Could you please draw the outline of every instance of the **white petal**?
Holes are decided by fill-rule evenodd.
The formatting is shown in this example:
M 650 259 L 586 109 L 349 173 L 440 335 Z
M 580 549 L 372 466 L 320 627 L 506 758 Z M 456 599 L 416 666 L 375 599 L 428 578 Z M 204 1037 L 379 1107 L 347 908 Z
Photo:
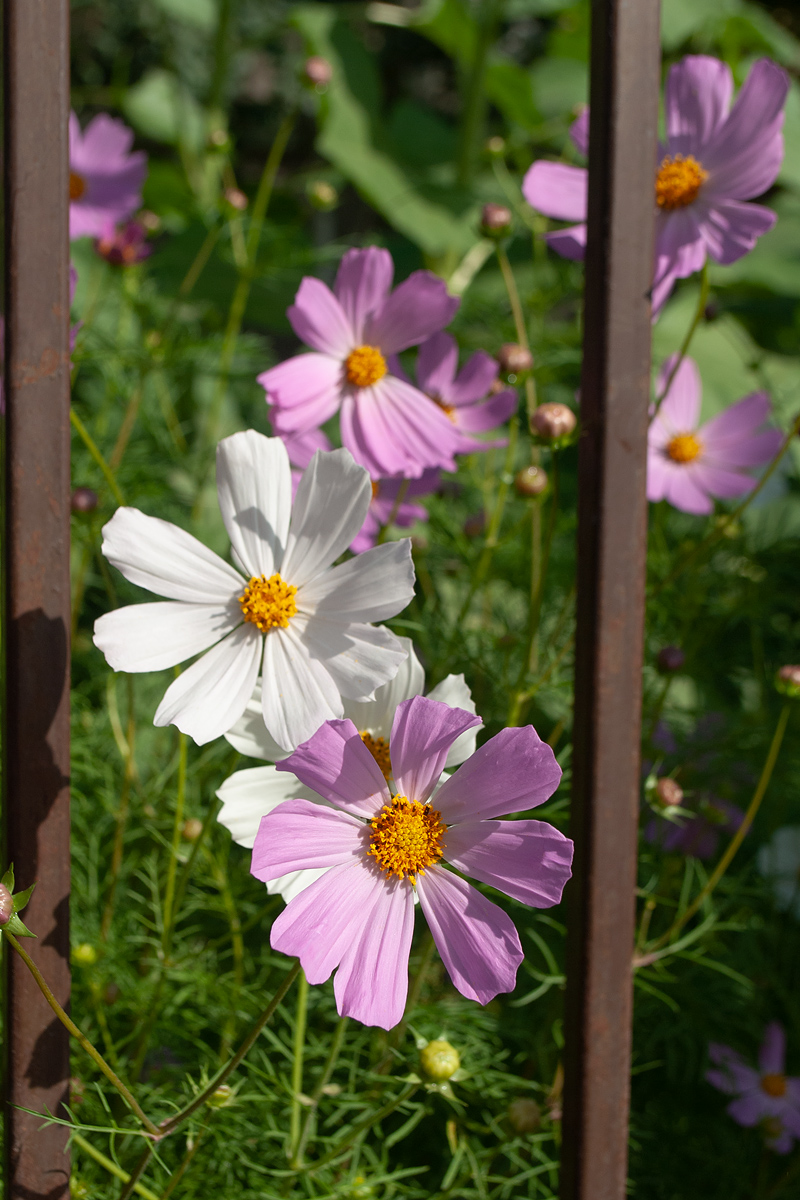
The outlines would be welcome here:
M 399 613 L 413 598 L 415 573 L 412 559 L 410 539 L 406 538 L 375 547 L 327 571 L 302 588 L 296 597 L 298 609 L 304 613 L 333 618 L 346 618 L 353 621 L 368 622 L 385 619 Z
M 197 603 L 225 604 L 242 591 L 243 583 L 240 575 L 217 555 L 188 533 L 171 523 L 145 514 L 134 508 L 120 508 L 103 528 L 102 552 L 110 563 L 118 568 L 128 580 L 154 593 L 171 599 Z
M 423 692 L 425 684 L 424 670 L 417 657 L 411 639 L 398 636 L 397 640 L 407 652 L 407 657 L 401 664 L 394 678 L 377 689 L 374 701 L 360 702 L 344 699 L 344 716 L 352 720 L 359 732 L 368 731 L 374 736 L 389 738 L 395 711 L 399 703 Z
M 262 709 L 265 725 L 276 742 L 288 752 L 310 738 L 325 721 L 342 717 L 341 697 L 333 680 L 323 664 L 311 658 L 308 650 L 290 626 L 286 629 L 273 628 L 265 638 L 262 677 Z
M 252 429 L 232 435 L 217 445 L 217 485 L 220 508 L 235 554 L 251 576 L 270 575 L 281 568 L 291 512 L 291 479 L 288 455 L 280 438 L 268 438 Z
M 132 673 L 158 670 L 173 666 L 209 648 L 242 622 L 241 608 L 236 601 L 224 607 L 212 604 L 191 604 L 172 601 L 127 606 L 107 613 L 96 620 L 94 628 L 94 641 L 113 669 Z
M 445 703 L 452 707 L 459 708 L 476 715 L 476 707 L 469 687 L 466 682 L 463 674 L 456 675 L 450 674 L 428 693 L 428 698 Z M 445 766 L 451 769 L 461 764 L 475 752 L 478 727 L 466 731 L 455 740 L 448 754 Z
M 202 745 L 224 734 L 240 717 L 253 690 L 258 672 L 262 635 L 253 624 L 243 623 L 177 678 L 168 688 L 154 717 L 154 725 L 161 726 L 173 723 L 184 733 L 192 737 L 196 743 Z
M 236 771 L 221 786 L 216 793 L 223 805 L 216 819 L 231 833 L 233 840 L 242 846 L 252 849 L 262 816 L 270 812 L 286 799 L 303 798 L 331 808 L 325 800 L 311 789 L 306 787 L 294 776 L 286 772 L 278 774 L 273 765 Z
M 286 903 L 292 900 L 331 868 L 325 867 L 321 868 L 311 868 L 288 873 L 266 883 L 266 889 L 269 894 L 282 896 Z
M 353 700 L 368 701 L 374 697 L 376 688 L 390 681 L 396 674 L 407 652 L 396 636 L 384 627 L 328 621 L 320 618 L 310 618 L 302 624 L 299 615 L 293 623 L 297 635 L 310 652 L 311 658 L 323 664 L 342 696 Z
M 262 709 L 262 691 L 260 682 L 255 685 L 253 693 L 242 715 L 232 728 L 226 732 L 225 737 L 239 753 L 250 757 L 263 759 L 271 763 L 277 762 L 288 756 L 289 752 L 281 748 L 274 740 L 265 727 Z
M 303 474 L 296 494 L 282 571 L 287 582 L 299 587 L 314 578 L 345 551 L 361 529 L 371 500 L 371 486 L 368 473 L 357 465 L 348 451 L 341 449 L 327 453 L 316 452 L 309 466 Z

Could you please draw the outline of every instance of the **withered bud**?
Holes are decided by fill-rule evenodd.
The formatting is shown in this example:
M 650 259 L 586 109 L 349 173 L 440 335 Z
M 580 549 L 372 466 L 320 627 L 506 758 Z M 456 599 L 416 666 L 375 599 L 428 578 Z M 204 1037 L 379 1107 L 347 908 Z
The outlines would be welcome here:
M 432 1040 L 420 1051 L 420 1063 L 424 1073 L 437 1082 L 444 1082 L 452 1077 L 460 1066 L 460 1056 L 457 1050 L 448 1042 L 444 1040 Z
M 678 783 L 673 779 L 669 777 L 662 777 L 657 780 L 655 787 L 655 793 L 660 803 L 665 807 L 679 807 L 683 800 L 684 794 L 682 789 Z
M 333 69 L 329 61 L 321 56 L 311 56 L 306 61 L 303 68 L 303 73 L 307 81 L 318 88 L 323 88 L 330 83 L 333 73 Z
M 574 413 L 567 405 L 556 402 L 548 402 L 539 406 L 535 411 L 531 419 L 531 423 L 535 431 L 544 439 L 553 441 L 567 436 L 573 432 L 576 426 L 576 418 Z
M 508 1119 L 513 1129 L 518 1133 L 532 1133 L 537 1131 L 541 1123 L 541 1110 L 539 1106 L 534 1100 L 524 1097 L 518 1097 L 510 1103 L 508 1110 Z
M 249 202 L 248 198 L 244 192 L 237 188 L 227 188 L 224 193 L 225 199 L 229 205 L 237 211 L 242 212 L 247 208 Z
M 203 822 L 197 818 L 189 818 L 184 823 L 182 829 L 182 834 L 183 838 L 189 841 L 196 841 L 202 832 L 203 828 Z
M 490 155 L 497 156 L 501 155 L 505 152 L 506 144 L 505 140 L 502 136 L 495 135 L 488 139 L 485 146 L 486 150 Z
M 120 995 L 120 988 L 115 982 L 111 982 L 106 985 L 103 993 L 104 999 L 104 1003 L 109 1006 L 114 1004 Z
M 317 211 L 329 212 L 336 206 L 339 200 L 339 194 L 336 188 L 326 180 L 314 180 L 308 187 L 307 192 L 310 203 Z
M 487 203 L 482 210 L 481 221 L 481 229 L 485 236 L 492 237 L 503 237 L 510 231 L 513 218 L 510 208 L 496 203 Z
M 71 508 L 74 513 L 89 513 L 94 511 L 98 505 L 98 494 L 93 490 L 86 487 L 79 487 L 73 491 L 71 498 Z
M 775 683 L 776 689 L 781 693 L 793 698 L 800 696 L 800 665 L 784 665 L 778 670 Z
M 14 911 L 13 906 L 13 898 L 12 894 L 4 884 L 0 884 L 0 926 L 7 924 Z
M 532 464 L 518 471 L 514 479 L 514 486 L 518 495 L 525 497 L 537 497 L 545 491 L 548 485 L 548 478 L 546 472 L 540 467 Z
M 533 365 L 533 357 L 529 350 L 518 344 L 509 343 L 503 345 L 497 355 L 498 364 L 503 372 L 516 375 L 531 369 Z
M 684 664 L 685 660 L 684 652 L 678 647 L 673 645 L 662 647 L 657 656 L 657 664 L 658 670 L 662 673 L 671 673 L 680 670 Z

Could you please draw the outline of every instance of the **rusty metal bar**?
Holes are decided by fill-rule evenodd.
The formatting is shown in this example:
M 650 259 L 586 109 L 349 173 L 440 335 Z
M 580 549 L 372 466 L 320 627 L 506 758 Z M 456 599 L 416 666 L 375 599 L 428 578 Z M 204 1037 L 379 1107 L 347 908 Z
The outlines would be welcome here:
M 582 431 L 579 452 L 578 572 L 572 832 L 576 845 L 575 873 L 570 896 L 565 1029 L 565 1076 L 561 1200 L 623 1200 L 626 1190 L 638 805 L 639 801 L 641 680 L 646 540 L 646 459 L 651 331 L 649 293 L 653 274 L 654 197 L 660 64 L 658 0 L 592 0 L 588 237 L 586 260 L 584 353 L 581 397 Z
M 38 883 L 23 919 L 39 936 L 27 947 L 63 1006 L 69 1002 L 69 516 L 70 512 L 68 150 L 69 77 L 68 0 L 3 0 L 5 291 L 4 619 L 5 685 L 3 744 L 3 863 L 14 862 L 18 888 Z M 57 1114 L 68 1093 L 69 1041 L 20 959 L 6 949 L 4 960 L 4 1193 L 6 1200 L 65 1200 L 69 1193 L 69 1157 L 65 1148 L 67 1130 L 20 1111 L 20 1107 Z

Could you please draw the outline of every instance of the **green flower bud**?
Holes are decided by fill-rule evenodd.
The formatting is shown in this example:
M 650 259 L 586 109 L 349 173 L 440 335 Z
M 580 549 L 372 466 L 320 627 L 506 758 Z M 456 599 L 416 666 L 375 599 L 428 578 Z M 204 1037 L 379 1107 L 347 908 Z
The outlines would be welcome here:
M 509 1122 L 516 1133 L 534 1133 L 541 1125 L 541 1111 L 538 1104 L 530 1098 L 518 1097 L 509 1105 L 508 1112 Z
M 423 1071 L 432 1079 L 437 1082 L 443 1082 L 450 1079 L 460 1067 L 460 1057 L 458 1051 L 448 1042 L 444 1040 L 435 1040 L 428 1043 L 422 1050 L 420 1054 L 420 1061 Z
M 800 697 L 800 665 L 785 665 L 778 670 L 775 681 L 776 689 L 781 693 L 791 698 L 795 698 Z
M 83 966 L 89 966 L 94 965 L 97 961 L 98 956 L 96 948 L 89 943 L 81 943 L 72 950 L 72 958 L 74 962 Z

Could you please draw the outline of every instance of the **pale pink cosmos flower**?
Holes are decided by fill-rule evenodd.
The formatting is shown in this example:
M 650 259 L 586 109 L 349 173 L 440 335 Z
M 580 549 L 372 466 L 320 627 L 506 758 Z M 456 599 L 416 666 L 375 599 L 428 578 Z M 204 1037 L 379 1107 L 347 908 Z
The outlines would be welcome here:
M 548 823 L 528 820 L 503 823 L 494 818 L 540 805 L 554 793 L 562 774 L 553 753 L 531 727 L 505 729 L 479 749 L 437 788 L 451 747 L 458 737 L 481 721 L 477 716 L 420 695 L 398 705 L 390 731 L 388 775 L 394 780 L 396 795 L 351 720 L 329 721 L 275 769 L 292 773 L 333 807 L 326 808 L 302 798 L 286 801 L 262 818 L 254 846 L 251 872 L 264 883 L 298 869 L 331 868 L 290 902 L 271 928 L 271 946 L 282 953 L 298 956 L 310 983 L 323 983 L 337 967 L 334 989 L 339 1013 L 388 1030 L 401 1020 L 406 1002 L 415 892 L 453 985 L 465 996 L 486 1005 L 496 994 L 513 990 L 523 954 L 517 931 L 506 913 L 442 864 L 448 864 L 526 904 L 544 909 L 558 903 L 571 870 L 572 843 Z
M 665 499 L 676 508 L 693 514 L 707 514 L 713 510 L 713 497 L 727 499 L 744 495 L 755 486 L 756 480 L 747 470 L 764 465 L 776 454 L 784 439 L 777 429 L 761 428 L 772 410 L 766 392 L 752 393 L 700 426 L 701 382 L 696 362 L 686 356 L 677 368 L 667 393 L 650 425 L 648 439 L 647 497 L 654 502 Z M 671 356 L 662 366 L 657 385 L 657 394 L 661 394 L 674 367 L 677 356 Z
M 463 449 L 466 441 L 440 407 L 407 381 L 391 373 L 388 359 L 445 326 L 455 313 L 460 301 L 448 295 L 444 282 L 428 271 L 416 271 L 392 292 L 393 262 L 387 250 L 374 247 L 349 250 L 340 263 L 333 292 L 318 278 L 304 277 L 288 316 L 296 335 L 314 352 L 298 355 L 261 374 L 258 378 L 266 392 L 273 426 L 280 436 L 301 434 L 319 427 L 339 410 L 342 442 L 373 479 L 399 475 L 417 478 L 428 468 L 456 469 L 454 455 Z
M 728 65 L 710 56 L 687 56 L 669 70 L 665 95 L 666 140 L 660 146 L 655 188 L 657 210 L 655 270 L 652 297 L 654 314 L 660 310 L 676 281 L 702 268 L 708 256 L 726 266 L 751 251 L 758 237 L 773 227 L 777 216 L 769 208 L 746 202 L 764 194 L 776 180 L 783 159 L 784 147 L 782 130 L 789 79 L 786 73 L 768 58 L 755 62 L 733 105 L 733 78 Z M 530 206 L 548 216 L 578 224 L 547 235 L 549 244 L 565 258 L 583 259 L 586 241 L 587 171 L 583 168 L 541 160 L 532 164 L 523 181 L 523 193 Z M 572 130 L 572 138 L 580 153 L 588 153 L 588 112 L 581 115 Z
M 105 114 L 96 115 L 82 134 L 75 112 L 70 115 L 69 134 L 70 154 L 70 238 L 102 237 L 110 225 L 127 220 L 141 205 L 141 191 L 147 171 L 147 157 L 143 151 L 130 152 L 133 141 L 133 131 L 121 122 Z
M 727 1106 L 727 1112 L 739 1124 L 746 1127 L 762 1124 L 768 1146 L 779 1154 L 786 1154 L 791 1150 L 794 1139 L 800 1139 L 800 1078 L 786 1076 L 785 1071 L 785 1056 L 786 1042 L 784 1030 L 778 1022 L 772 1022 L 766 1028 L 764 1041 L 760 1049 L 758 1070 L 748 1065 L 736 1051 L 725 1045 L 713 1043 L 709 1046 L 709 1056 L 716 1067 L 706 1072 L 706 1080 L 719 1090 L 736 1098 Z

